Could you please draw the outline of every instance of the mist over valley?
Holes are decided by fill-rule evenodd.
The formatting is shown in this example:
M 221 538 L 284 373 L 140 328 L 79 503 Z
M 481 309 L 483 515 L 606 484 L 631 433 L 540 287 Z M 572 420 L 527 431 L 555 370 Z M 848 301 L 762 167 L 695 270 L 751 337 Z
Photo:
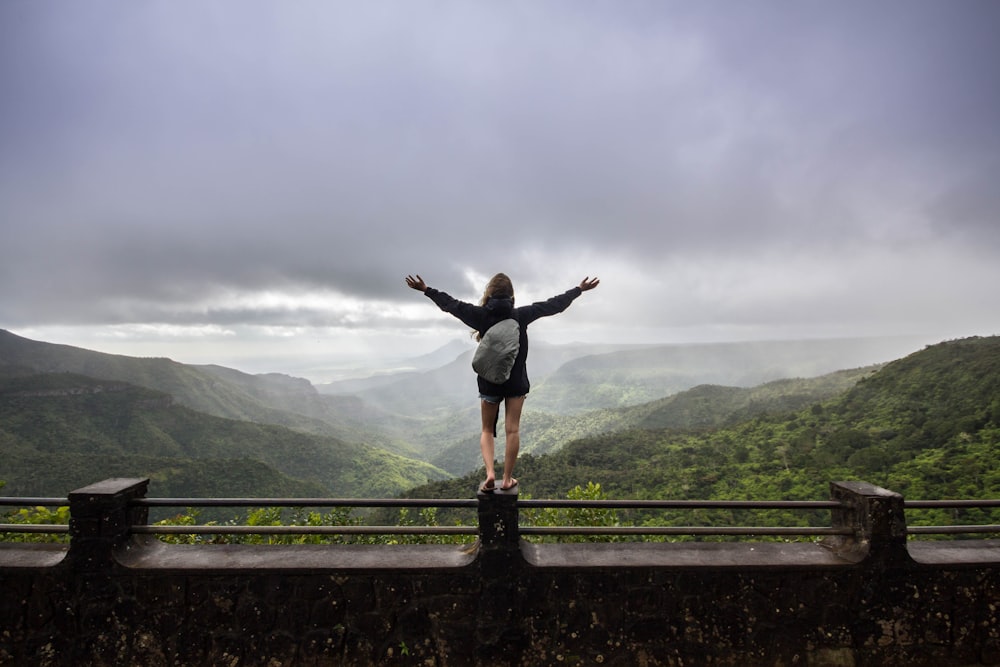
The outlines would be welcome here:
M 0 375 L 4 416 L 0 423 L 0 446 L 5 462 L 0 474 L 8 493 L 63 493 L 106 476 L 150 476 L 163 493 L 260 495 L 264 488 L 291 494 L 343 496 L 394 495 L 423 484 L 467 474 L 482 466 L 478 448 L 479 414 L 469 350 L 450 345 L 405 365 L 408 370 L 316 386 L 304 379 L 278 373 L 253 375 L 217 365 L 184 365 L 165 358 L 136 358 L 35 341 L 0 330 Z M 874 370 L 874 365 L 906 354 L 916 342 L 905 337 L 660 346 L 566 344 L 533 346 L 529 366 L 533 383 L 522 426 L 522 454 L 555 452 L 574 440 L 629 427 L 702 428 L 721 424 L 721 418 L 693 419 L 684 401 L 711 402 L 717 415 L 753 414 L 746 404 L 753 387 L 768 386 L 771 393 L 826 398 Z M 814 378 L 828 374 L 841 380 L 824 380 L 820 392 L 794 384 L 775 390 L 787 378 Z M 247 475 L 234 461 L 254 462 L 256 473 Z

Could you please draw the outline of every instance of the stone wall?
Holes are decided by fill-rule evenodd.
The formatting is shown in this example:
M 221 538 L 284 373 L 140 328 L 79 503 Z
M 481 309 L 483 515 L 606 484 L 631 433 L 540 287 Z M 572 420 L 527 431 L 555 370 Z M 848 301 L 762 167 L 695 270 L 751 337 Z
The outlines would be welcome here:
M 1000 664 L 1000 544 L 991 541 L 907 542 L 900 496 L 864 484 L 834 484 L 832 496 L 846 504 L 835 520 L 858 531 L 833 543 L 528 544 L 517 537 L 516 495 L 480 496 L 481 542 L 475 551 L 452 546 L 183 546 L 131 534 L 128 526 L 145 521 L 144 512 L 128 503 L 146 491 L 142 480 L 111 480 L 70 495 L 72 541 L 68 550 L 50 545 L 3 545 L 0 549 L 0 665 L 434 665 L 439 666 L 492 665 L 882 665 L 930 666 Z

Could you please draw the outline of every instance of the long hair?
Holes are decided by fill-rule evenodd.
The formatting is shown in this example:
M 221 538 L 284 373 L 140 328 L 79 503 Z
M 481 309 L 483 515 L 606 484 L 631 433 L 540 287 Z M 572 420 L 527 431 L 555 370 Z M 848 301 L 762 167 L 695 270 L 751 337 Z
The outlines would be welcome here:
M 490 298 L 499 297 L 505 297 L 510 298 L 513 302 L 514 296 L 514 291 L 511 279 L 505 273 L 498 273 L 489 280 L 486 286 L 479 305 L 484 307 Z M 478 342 L 481 338 L 481 334 L 477 331 L 472 331 L 472 335 Z
M 484 307 L 490 298 L 497 297 L 507 297 L 513 300 L 514 296 L 514 291 L 511 279 L 505 273 L 498 273 L 490 279 L 486 286 L 484 293 L 480 301 L 479 305 Z

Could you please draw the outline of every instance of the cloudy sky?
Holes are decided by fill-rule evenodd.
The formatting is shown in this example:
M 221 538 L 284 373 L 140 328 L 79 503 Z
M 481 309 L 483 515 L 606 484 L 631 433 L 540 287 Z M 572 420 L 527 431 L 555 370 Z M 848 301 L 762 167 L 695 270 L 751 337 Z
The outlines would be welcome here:
M 467 332 L 403 282 L 409 272 L 460 298 L 476 301 L 488 276 L 502 270 L 514 277 L 519 303 L 546 298 L 597 274 L 603 282 L 562 316 L 535 324 L 533 336 L 547 341 L 677 342 L 914 334 L 934 339 L 1000 333 L 1000 7 L 994 0 L 706 1 L 355 2 L 251 0 L 46 2 L 3 0 L 0 11 L 0 327 L 31 338 L 120 353 L 219 363 L 251 372 L 283 371 L 321 380 L 374 354 L 419 355 Z

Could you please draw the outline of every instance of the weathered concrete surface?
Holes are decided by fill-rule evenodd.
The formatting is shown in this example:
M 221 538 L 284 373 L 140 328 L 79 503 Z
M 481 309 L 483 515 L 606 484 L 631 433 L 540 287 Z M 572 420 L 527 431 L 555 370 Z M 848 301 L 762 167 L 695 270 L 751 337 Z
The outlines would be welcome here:
M 743 570 L 714 566 L 713 558 L 727 549 L 705 551 L 702 566 L 602 567 L 597 572 L 578 568 L 528 571 L 524 584 L 532 592 L 524 608 L 531 627 L 548 627 L 546 642 L 531 641 L 521 664 L 560 664 L 568 656 L 579 656 L 581 664 L 634 664 L 683 665 L 945 665 L 997 664 L 1000 660 L 996 606 L 1000 599 L 1000 579 L 994 566 L 978 569 L 945 569 L 926 567 L 874 570 L 860 565 L 805 566 L 803 562 L 759 564 Z M 620 663 L 608 663 L 625 654 Z
M 122 566 L 140 571 L 191 571 L 199 573 L 243 571 L 249 572 L 275 570 L 285 573 L 318 571 L 322 572 L 352 570 L 398 571 L 453 570 L 474 565 L 475 557 L 465 550 L 451 546 L 429 545 L 398 545 L 390 547 L 367 545 L 297 545 L 291 546 L 203 545 L 168 545 L 155 538 L 132 542 L 128 548 L 119 552 L 118 561 Z
M 857 562 L 820 545 L 811 543 L 775 543 L 769 542 L 713 543 L 686 542 L 669 544 L 641 543 L 522 544 L 522 552 L 528 564 L 541 568 L 588 567 L 622 568 L 633 567 L 704 567 L 708 562 L 716 569 L 789 568 L 846 567 Z
M 968 541 L 911 541 L 907 546 L 908 551 L 915 562 L 927 565 L 942 565 L 955 566 L 961 564 L 977 566 L 989 566 L 1000 567 L 1000 540 L 972 540 Z
M 136 543 L 104 574 L 74 571 L 66 561 L 50 567 L 0 567 L 0 665 L 384 665 L 780 665 L 931 666 L 1000 664 L 1000 570 L 996 562 L 945 561 L 947 553 L 998 553 L 995 543 L 963 543 L 960 547 L 916 545 L 915 552 L 935 557 L 932 565 L 913 562 L 899 568 L 873 568 L 841 561 L 820 546 L 767 544 L 635 545 L 521 545 L 512 559 L 482 552 L 469 556 L 456 547 L 376 547 L 357 551 L 358 561 L 311 547 L 292 557 L 300 547 L 167 547 Z
M 59 564 L 65 557 L 68 550 L 67 545 L 55 544 L 36 544 L 27 549 L 24 544 L 10 543 L 0 543 L 0 569 L 37 568 L 49 568 Z
M 724 543 L 531 545 L 519 540 L 516 493 L 479 497 L 480 549 L 471 554 L 456 546 L 170 546 L 131 533 L 148 518 L 141 502 L 148 480 L 110 480 L 70 494 L 70 548 L 9 544 L 0 549 L 0 665 L 81 666 L 178 666 L 419 665 L 431 667 L 506 665 L 733 666 L 941 667 L 1000 664 L 1000 544 L 992 541 L 907 542 L 901 495 L 863 483 L 833 483 L 831 492 L 842 503 L 833 515 L 838 534 L 822 544 Z

